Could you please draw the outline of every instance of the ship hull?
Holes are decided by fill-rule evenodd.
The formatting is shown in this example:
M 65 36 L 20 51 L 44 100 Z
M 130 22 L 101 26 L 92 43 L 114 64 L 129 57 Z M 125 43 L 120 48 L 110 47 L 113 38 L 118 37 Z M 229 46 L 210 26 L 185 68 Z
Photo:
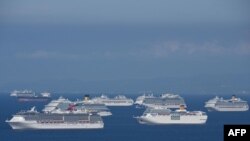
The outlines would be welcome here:
M 242 107 L 238 107 L 234 108 L 228 107 L 222 107 L 224 108 L 220 107 L 205 107 L 209 110 L 207 111 L 211 111 L 226 112 L 242 112 L 250 110 L 248 109 L 250 108 Z
M 140 101 L 136 101 L 135 104 L 142 105 L 143 103 L 143 101 L 141 99 Z
M 70 123 L 58 123 L 50 124 L 38 123 L 35 121 L 31 121 L 33 122 L 8 122 L 12 129 L 100 129 L 104 127 L 104 124 L 102 123 Z
M 104 103 L 106 102 L 102 103 L 106 105 L 104 106 L 132 106 L 134 104 L 132 103 Z
M 178 109 L 179 108 L 181 104 L 179 105 L 164 105 L 150 104 L 146 104 L 144 103 L 141 105 L 152 108 L 159 107 L 163 107 L 173 109 Z M 184 105 L 186 109 L 186 107 L 188 106 Z
M 98 112 L 97 114 L 101 116 L 111 116 L 113 114 L 110 112 Z
M 140 122 L 138 123 L 145 124 L 205 124 L 207 120 L 207 116 L 181 116 L 179 120 L 175 120 L 171 119 L 171 116 L 142 116 L 137 118 L 137 120 Z
M 135 102 L 131 99 L 129 99 L 124 96 L 118 96 L 114 98 L 109 98 L 105 96 L 102 95 L 101 97 L 97 97 L 92 99 L 92 102 L 96 103 L 103 104 L 106 106 L 132 106 L 134 103 Z

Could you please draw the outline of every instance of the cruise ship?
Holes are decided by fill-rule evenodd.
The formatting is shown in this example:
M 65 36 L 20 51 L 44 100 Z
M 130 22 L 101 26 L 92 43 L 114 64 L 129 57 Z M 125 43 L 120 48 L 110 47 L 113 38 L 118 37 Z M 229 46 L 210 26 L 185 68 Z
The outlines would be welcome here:
M 169 109 L 160 107 L 154 108 L 147 108 L 145 112 L 144 112 L 142 116 L 136 117 L 139 123 L 144 124 L 205 124 L 207 120 L 207 116 L 205 112 L 199 111 L 187 111 L 184 106 L 185 105 L 181 105 L 180 108 L 180 109 L 173 111 Z
M 205 107 L 210 111 L 247 111 L 249 110 L 249 106 L 247 102 L 248 101 L 241 100 L 240 98 L 236 98 L 234 94 L 231 99 L 224 99 L 221 97 L 220 99 L 217 95 L 215 98 L 209 100 L 205 103 Z
M 124 95 L 120 95 L 113 97 L 115 98 L 110 98 L 105 95 L 101 95 L 100 97 L 96 97 L 92 99 L 93 102 L 98 103 L 105 104 L 107 106 L 130 106 L 134 104 L 134 103 L 133 99 L 125 97 Z
M 67 100 L 69 99 L 63 99 L 65 98 L 61 97 L 60 98 L 56 100 L 52 100 L 51 102 L 47 104 L 43 110 L 43 112 L 47 113 L 60 114 L 85 114 L 90 113 L 97 114 L 101 116 L 108 116 L 112 115 L 112 114 L 108 108 L 103 104 L 87 103 L 82 102 L 84 101 L 78 101 L 74 102 Z
M 16 91 L 11 92 L 10 96 L 14 96 L 17 97 L 18 101 L 47 101 L 51 99 L 51 97 L 50 93 L 46 92 L 42 92 L 40 95 L 36 95 L 35 92 L 34 92 L 30 90 L 26 90 L 20 91 L 14 90 Z
M 59 104 L 62 103 L 71 103 L 71 101 L 67 99 L 63 98 L 65 97 L 60 96 L 58 99 L 50 101 L 47 105 L 46 104 L 43 110 L 43 112 L 48 113 L 56 109 Z
M 135 103 L 135 104 L 142 105 L 145 98 L 156 98 L 152 95 L 154 94 L 150 94 L 148 95 L 144 94 L 142 95 L 137 97 Z
M 28 96 L 26 97 L 31 96 L 29 97 L 35 96 L 35 93 L 31 90 L 15 90 L 11 92 L 10 95 L 11 96 L 16 96 L 14 97 L 21 96 Z
M 148 97 L 144 98 L 143 103 L 142 101 L 142 105 L 146 106 L 147 107 L 161 107 L 172 108 L 176 108 L 176 109 L 180 107 L 180 105 L 185 105 L 183 106 L 187 107 L 185 102 L 183 98 L 181 96 L 174 94 L 163 94 L 159 97 Z
M 10 120 L 6 120 L 6 121 L 12 128 L 13 129 L 99 129 L 104 127 L 104 124 L 101 117 L 99 115 L 83 114 L 52 114 L 40 113 L 36 111 L 34 107 L 31 110 L 27 111 L 22 111 L 14 115 L 12 119 Z

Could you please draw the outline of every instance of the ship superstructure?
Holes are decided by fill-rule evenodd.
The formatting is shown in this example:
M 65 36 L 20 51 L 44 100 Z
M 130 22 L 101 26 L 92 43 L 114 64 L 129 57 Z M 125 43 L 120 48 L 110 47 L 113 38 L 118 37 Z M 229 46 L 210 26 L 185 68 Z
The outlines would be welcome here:
M 176 108 L 176 109 L 180 107 L 180 105 L 185 105 L 183 106 L 187 107 L 185 102 L 183 98 L 181 96 L 174 94 L 163 94 L 159 97 L 148 97 L 144 98 L 143 103 L 142 101 L 142 105 L 146 106 L 147 107 L 161 107 L 172 108 Z

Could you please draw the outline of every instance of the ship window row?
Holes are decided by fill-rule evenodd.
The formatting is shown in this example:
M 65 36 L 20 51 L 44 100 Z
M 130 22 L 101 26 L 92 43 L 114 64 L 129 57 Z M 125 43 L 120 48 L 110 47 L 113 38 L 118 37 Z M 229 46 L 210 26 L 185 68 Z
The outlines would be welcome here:
M 148 102 L 143 102 L 147 104 L 153 103 L 156 104 L 154 103 L 159 104 L 176 104 L 180 105 L 181 104 L 186 104 L 183 102 L 178 102 L 180 101 L 176 102 L 172 102 L 174 101 L 169 102 L 159 101 L 160 102 L 156 102 L 150 101 L 152 102 L 146 101 Z
M 241 106 L 248 105 L 244 103 L 218 103 L 215 105 L 219 105 L 217 106 L 222 105 L 228 105 L 231 106 L 229 105 L 237 106 L 237 105 Z
M 203 115 L 207 115 L 205 113 L 203 114 L 190 114 L 184 113 L 186 114 L 179 114 L 175 115 L 168 113 L 170 114 L 157 113 L 159 114 L 155 113 L 151 113 L 151 115 L 156 116 L 156 115 L 163 116 L 169 115 L 174 116 L 190 116 Z M 146 113 L 142 115 L 144 115 L 144 116 L 148 113 Z
M 38 123 L 45 124 L 52 124 L 65 123 L 64 121 L 57 121 L 52 120 L 48 121 L 37 121 Z M 65 122 L 68 123 L 72 123 L 70 124 L 74 123 L 76 124 L 79 123 L 90 123 L 90 121 L 76 121 L 78 122 L 74 121 L 75 122 L 71 121 L 73 122 Z
M 248 106 L 241 107 L 243 106 L 225 106 L 221 105 L 217 107 L 224 108 L 243 108 Z
M 168 113 L 151 113 L 152 116 L 157 116 L 155 115 L 164 116 L 168 115 L 175 116 L 184 116 L 182 115 L 189 116 L 193 116 L 198 114 L 196 113 L 180 113 L 176 114 Z M 204 113 L 200 114 L 203 115 L 207 115 Z M 142 114 L 145 116 L 147 113 Z
M 50 121 L 38 121 L 36 122 L 44 124 L 47 123 L 52 123 L 50 124 L 57 123 L 64 123 L 64 121 L 58 121 L 52 120 Z
M 105 103 L 129 103 L 131 102 L 125 101 L 102 101 Z

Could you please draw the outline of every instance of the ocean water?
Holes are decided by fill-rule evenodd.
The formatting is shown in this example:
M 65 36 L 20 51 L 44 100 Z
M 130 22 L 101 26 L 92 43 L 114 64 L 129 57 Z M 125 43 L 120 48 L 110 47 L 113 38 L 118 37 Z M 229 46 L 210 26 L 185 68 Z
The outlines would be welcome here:
M 85 140 L 90 141 L 159 141 L 223 141 L 223 124 L 250 124 L 250 112 L 208 112 L 204 107 L 204 102 L 213 97 L 208 95 L 204 96 L 194 95 L 183 95 L 188 106 L 188 110 L 199 110 L 206 111 L 208 115 L 208 120 L 206 124 L 202 125 L 145 125 L 139 124 L 133 116 L 141 115 L 145 109 L 139 109 L 134 106 L 128 107 L 109 107 L 114 115 L 103 118 L 105 124 L 103 129 L 93 130 L 12 130 L 10 126 L 5 121 L 6 119 L 10 119 L 15 113 L 23 109 L 29 109 L 33 106 L 36 106 L 38 110 L 41 110 L 46 103 L 42 102 L 34 102 L 20 103 L 13 97 L 11 97 L 7 94 L 0 94 L 0 141 L 81 141 Z M 83 95 L 61 94 L 61 95 L 72 100 L 83 98 Z M 245 100 L 250 101 L 250 96 L 242 95 L 243 96 L 238 96 Z M 126 95 L 129 96 L 136 99 L 137 95 Z M 53 97 L 58 98 L 59 94 L 58 94 Z M 230 98 L 230 95 L 226 96 Z

